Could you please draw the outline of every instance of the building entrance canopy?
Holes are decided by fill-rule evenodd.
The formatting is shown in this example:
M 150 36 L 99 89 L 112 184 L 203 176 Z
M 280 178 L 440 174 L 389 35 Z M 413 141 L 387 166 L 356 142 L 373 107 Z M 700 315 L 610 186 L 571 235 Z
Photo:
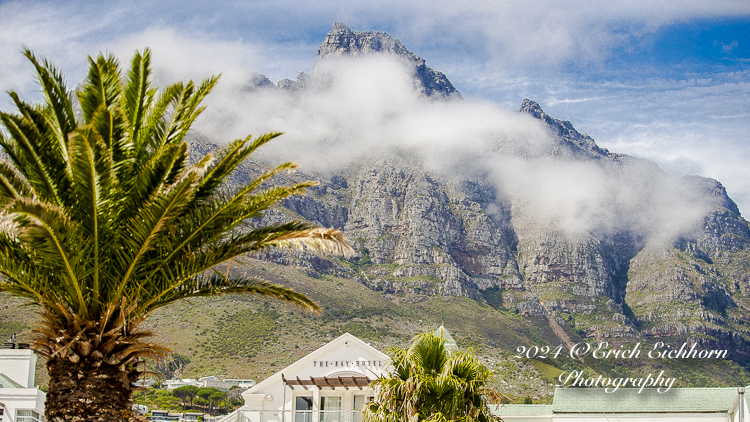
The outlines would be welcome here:
M 299 377 L 295 377 L 295 379 L 286 379 L 282 373 L 282 376 L 283 383 L 294 390 L 294 386 L 300 386 L 307 390 L 309 385 L 316 387 L 320 390 L 324 388 L 330 388 L 331 390 L 342 387 L 347 390 L 351 387 L 362 389 L 368 387 L 372 380 L 366 376 L 337 376 L 329 377 L 325 376 L 321 377 L 309 377 L 309 379 L 300 379 Z

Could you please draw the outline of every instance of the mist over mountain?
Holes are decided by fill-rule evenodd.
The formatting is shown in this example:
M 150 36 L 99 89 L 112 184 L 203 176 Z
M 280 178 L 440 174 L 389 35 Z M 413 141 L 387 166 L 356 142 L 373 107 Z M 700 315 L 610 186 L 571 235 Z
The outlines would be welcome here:
M 348 268 L 329 258 L 314 257 L 311 270 L 351 278 L 371 289 L 412 301 L 431 296 L 465 296 L 520 315 L 545 318 L 582 337 L 626 340 L 659 339 L 669 342 L 698 341 L 701 345 L 731 349 L 734 360 L 746 362 L 750 336 L 750 247 L 750 227 L 720 182 L 698 176 L 677 177 L 666 173 L 652 162 L 600 148 L 592 138 L 574 128 L 572 123 L 548 116 L 537 102 L 525 98 L 517 111 L 502 109 L 495 104 L 463 98 L 445 76 L 386 33 L 353 31 L 337 22 L 322 44 L 311 72 L 275 83 L 256 73 L 215 97 L 197 129 L 208 139 L 196 136 L 194 153 L 210 149 L 212 140 L 245 136 L 249 127 L 256 133 L 282 130 L 286 134 L 260 152 L 264 163 L 292 160 L 301 163 L 301 173 L 289 176 L 292 180 L 311 179 L 321 182 L 307 196 L 291 199 L 281 209 L 264 217 L 267 222 L 288 214 L 342 229 L 359 253 Z M 303 265 L 298 258 L 309 254 L 268 253 L 265 259 L 292 265 Z

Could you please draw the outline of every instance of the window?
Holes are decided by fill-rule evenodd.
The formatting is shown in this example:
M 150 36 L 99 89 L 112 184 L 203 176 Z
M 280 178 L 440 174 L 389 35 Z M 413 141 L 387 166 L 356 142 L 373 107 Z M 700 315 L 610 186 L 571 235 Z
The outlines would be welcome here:
M 341 421 L 342 400 L 342 396 L 325 396 L 321 397 L 320 418 L 320 422 L 337 422 Z
M 354 395 L 354 400 L 353 409 L 354 411 L 352 416 L 353 422 L 361 422 L 363 417 L 362 413 L 361 413 L 364 408 L 364 404 L 368 403 L 375 398 L 372 396 L 358 395 Z
M 295 400 L 295 411 L 294 422 L 312 422 L 312 412 L 313 398 L 309 396 L 297 396 Z
M 42 421 L 40 413 L 34 410 L 16 410 L 16 422 L 40 422 Z

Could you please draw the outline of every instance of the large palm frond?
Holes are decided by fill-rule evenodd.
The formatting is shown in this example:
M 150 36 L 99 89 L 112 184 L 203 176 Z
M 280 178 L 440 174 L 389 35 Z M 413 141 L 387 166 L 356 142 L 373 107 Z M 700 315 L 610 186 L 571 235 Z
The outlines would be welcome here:
M 321 309 L 305 295 L 263 281 L 213 272 L 214 267 L 242 255 L 268 247 L 305 248 L 344 255 L 353 253 L 340 232 L 301 221 L 254 228 L 247 222 L 283 199 L 303 192 L 311 183 L 277 186 L 273 177 L 296 166 L 291 163 L 282 164 L 243 186 L 228 189 L 226 180 L 251 153 L 280 134 L 240 139 L 194 163 L 190 163 L 186 138 L 192 124 L 204 109 L 200 104 L 219 79 L 174 84 L 159 90 L 151 85 L 150 51 L 135 54 L 129 71 L 124 74 L 113 55 L 90 58 L 87 77 L 75 94 L 80 104 L 80 117 L 75 117 L 73 96 L 56 67 L 24 50 L 36 72 L 44 99 L 41 104 L 26 104 L 14 91 L 9 94 L 18 112 L 0 112 L 0 145 L 8 158 L 0 162 L 0 291 L 27 298 L 41 309 L 42 320 L 33 349 L 46 358 L 50 379 L 46 411 L 48 420 L 128 420 L 131 385 L 140 372 L 137 365 L 145 357 L 163 355 L 167 349 L 147 341 L 150 334 L 138 327 L 153 310 L 184 298 L 231 293 L 255 293 L 291 303 L 316 313 Z
M 129 72 L 123 73 L 113 55 L 89 58 L 89 73 L 76 94 L 82 114 L 76 119 L 72 94 L 56 67 L 25 50 L 37 74 L 44 100 L 41 104 L 27 104 L 11 91 L 17 113 L 0 112 L 4 133 L 0 133 L 0 144 L 8 158 L 0 163 L 0 275 L 0 290 L 28 298 L 42 307 L 45 327 L 37 330 L 43 340 L 37 345 L 40 353 L 49 358 L 84 359 L 99 355 L 85 348 L 82 355 L 73 343 L 89 344 L 103 356 L 114 354 L 137 358 L 149 353 L 136 326 L 153 310 L 183 298 L 230 293 L 251 293 L 273 297 L 318 313 L 320 308 L 302 294 L 258 280 L 216 275 L 210 269 L 244 254 L 268 247 L 306 248 L 348 256 L 352 251 L 340 232 L 301 221 L 253 228 L 247 222 L 283 199 L 301 193 L 314 183 L 273 186 L 274 176 L 296 166 L 286 162 L 245 185 L 231 190 L 226 188 L 226 180 L 253 151 L 280 135 L 276 133 L 239 139 L 197 162 L 190 163 L 186 138 L 192 124 L 204 109 L 200 104 L 219 79 L 173 84 L 160 91 L 151 85 L 150 50 L 135 54 Z M 130 354 L 118 349 L 123 343 L 139 350 Z

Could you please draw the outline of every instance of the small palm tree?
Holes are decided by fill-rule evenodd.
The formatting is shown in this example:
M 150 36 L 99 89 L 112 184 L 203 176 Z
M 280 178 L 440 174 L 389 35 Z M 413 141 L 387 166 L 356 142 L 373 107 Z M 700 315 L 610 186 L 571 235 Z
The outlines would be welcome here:
M 27 104 L 14 92 L 9 92 L 18 113 L 0 113 L 5 132 L 0 132 L 0 144 L 8 158 L 0 162 L 0 275 L 0 291 L 28 298 L 39 310 L 43 321 L 36 329 L 35 352 L 45 358 L 50 379 L 45 413 L 48 421 L 129 421 L 132 384 L 142 371 L 143 358 L 163 356 L 167 349 L 148 341 L 150 334 L 140 327 L 150 312 L 180 299 L 229 293 L 252 293 L 273 297 L 319 313 L 319 307 L 304 295 L 265 282 L 213 271 L 215 267 L 243 254 L 269 247 L 310 247 L 341 254 L 352 252 L 340 232 L 297 221 L 251 229 L 246 222 L 282 199 L 301 192 L 313 183 L 266 187 L 275 175 L 295 166 L 288 162 L 235 189 L 223 183 L 248 155 L 279 134 L 235 140 L 216 153 L 190 164 L 185 136 L 203 108 L 199 105 L 218 80 L 214 77 L 198 85 L 191 82 L 174 84 L 160 91 L 150 85 L 150 52 L 135 53 L 130 71 L 125 78 L 115 57 L 102 55 L 90 61 L 88 76 L 76 93 L 81 109 L 76 113 L 72 93 L 55 67 L 26 50 L 25 54 L 35 67 L 44 99 L 41 104 Z
M 487 403 L 487 396 L 496 394 L 485 386 L 491 381 L 492 372 L 477 359 L 471 350 L 450 352 L 445 346 L 445 340 L 430 333 L 425 333 L 416 337 L 408 349 L 393 347 L 388 350 L 393 369 L 390 376 L 377 379 L 371 384 L 378 391 L 375 400 L 367 404 L 363 412 L 363 422 L 418 422 L 422 421 L 439 422 L 455 421 L 474 422 L 492 422 L 500 419 L 492 415 Z

